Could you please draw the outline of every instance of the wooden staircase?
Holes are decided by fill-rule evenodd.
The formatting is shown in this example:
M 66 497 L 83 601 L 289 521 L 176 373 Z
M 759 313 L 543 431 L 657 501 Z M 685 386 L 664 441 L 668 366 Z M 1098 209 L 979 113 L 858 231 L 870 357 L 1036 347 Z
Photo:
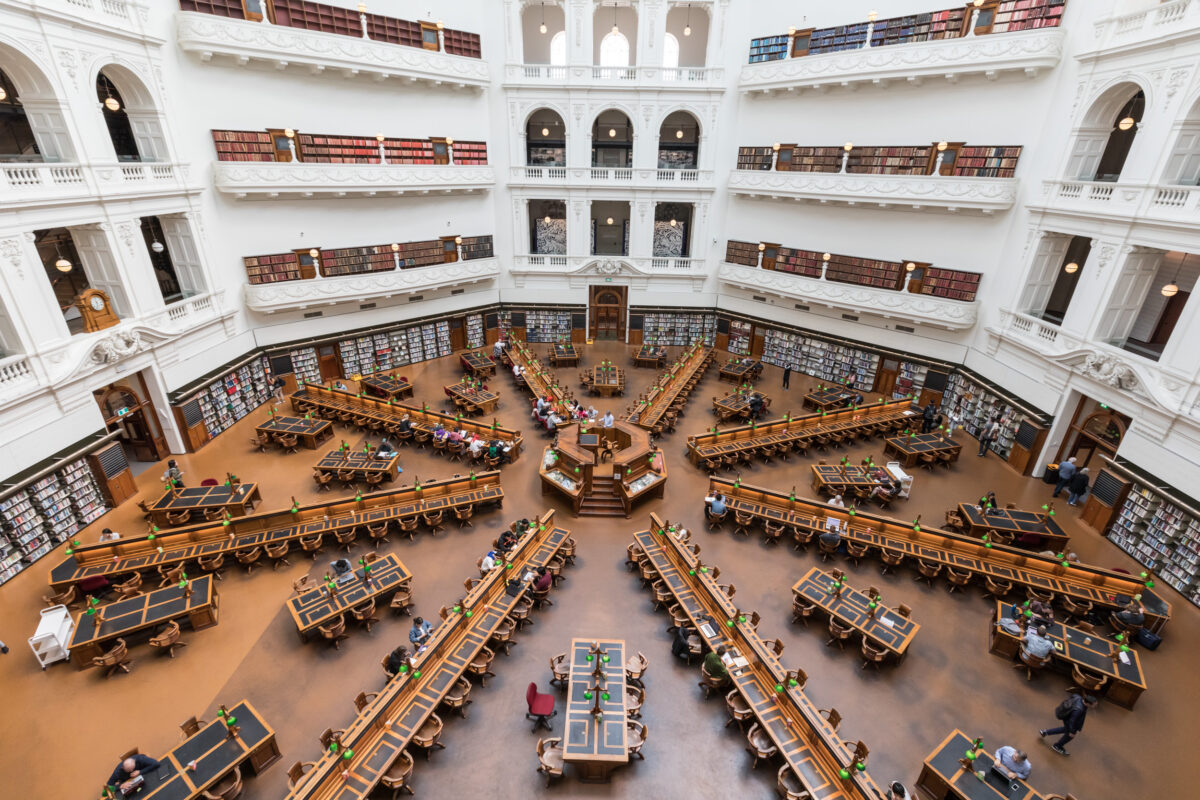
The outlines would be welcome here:
M 605 476 L 594 474 L 592 480 L 592 492 L 582 500 L 579 516 L 602 517 L 625 517 L 625 513 L 622 503 L 616 493 L 615 480 L 611 475 Z

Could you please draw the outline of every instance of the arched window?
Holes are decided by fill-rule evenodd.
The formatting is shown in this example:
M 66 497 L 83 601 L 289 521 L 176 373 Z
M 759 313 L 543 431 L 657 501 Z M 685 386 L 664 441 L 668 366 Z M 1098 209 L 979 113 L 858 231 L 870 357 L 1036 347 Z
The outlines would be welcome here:
M 673 69 L 679 67 L 680 52 L 679 41 L 672 33 L 666 33 L 664 42 L 663 55 L 663 67 L 669 69 Z
M 629 60 L 630 54 L 628 40 L 621 32 L 607 34 L 601 41 L 600 52 L 600 65 L 607 67 L 622 67 L 629 66 Z
M 550 45 L 550 64 L 556 66 L 565 66 L 567 63 L 567 57 L 566 36 L 565 31 L 558 31 L 552 38 Z

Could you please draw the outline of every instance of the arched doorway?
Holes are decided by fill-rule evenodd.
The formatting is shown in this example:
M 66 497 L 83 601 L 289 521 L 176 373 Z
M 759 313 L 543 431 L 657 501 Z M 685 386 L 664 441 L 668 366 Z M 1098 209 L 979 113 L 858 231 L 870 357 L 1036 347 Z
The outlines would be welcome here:
M 1130 423 L 1130 417 L 1118 413 L 1099 402 L 1084 396 L 1077 407 L 1058 457 L 1059 461 L 1074 457 L 1078 468 L 1091 466 L 1092 478 L 1104 464 L 1098 455 L 1114 459 Z
M 589 330 L 592 338 L 598 340 L 621 340 L 625 339 L 627 312 L 627 287 L 602 285 L 590 287 L 589 320 Z
M 118 432 L 128 460 L 132 462 L 154 462 L 166 457 L 170 453 L 143 377 L 140 372 L 121 382 L 112 384 L 94 391 L 94 396 L 104 418 L 106 430 Z

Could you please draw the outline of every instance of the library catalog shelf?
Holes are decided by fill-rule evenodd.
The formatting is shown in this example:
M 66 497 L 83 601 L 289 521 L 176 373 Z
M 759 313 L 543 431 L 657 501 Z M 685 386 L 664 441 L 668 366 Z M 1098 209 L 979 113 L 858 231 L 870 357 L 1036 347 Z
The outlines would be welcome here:
M 564 278 L 570 288 L 583 288 L 603 281 L 639 289 L 651 288 L 672 291 L 698 291 L 702 289 L 707 278 L 704 260 L 699 258 L 604 256 L 576 256 L 527 254 L 514 256 L 509 272 L 515 287 L 562 288 Z
M 683 67 L 641 66 L 611 67 L 582 65 L 564 66 L 540 64 L 508 64 L 505 68 L 505 87 L 602 88 L 655 89 L 685 91 L 724 91 L 724 67 Z
M 450 288 L 494 280 L 500 275 L 499 261 L 493 257 L 383 272 L 357 274 L 333 278 L 315 278 L 245 286 L 245 304 L 252 310 L 264 313 L 299 310 L 328 305 L 410 295 L 425 291 Z
M 1041 210 L 1091 218 L 1106 218 L 1120 221 L 1139 220 L 1178 228 L 1194 235 L 1196 221 L 1200 216 L 1200 187 L 1181 185 L 1147 185 L 1090 181 L 1060 180 L 1043 182 L 1042 197 L 1029 200 L 1029 206 Z
M 1196 0 L 1171 0 L 1138 11 L 1106 18 L 1094 23 L 1095 37 L 1094 44 L 1075 56 L 1082 61 L 1089 61 L 1141 47 L 1150 44 L 1159 47 L 1169 44 L 1178 44 L 1182 39 L 1200 36 L 1200 3 Z
M 728 187 L 733 194 L 754 198 L 788 199 L 797 201 L 867 206 L 873 208 L 894 208 L 906 210 L 973 211 L 988 214 L 1012 208 L 1017 196 L 1020 180 L 1016 178 L 983 178 L 955 176 L 861 174 L 732 170 Z
M 432 194 L 470 194 L 490 190 L 495 184 L 494 170 L 488 166 L 362 164 L 213 162 L 214 182 L 217 189 L 238 199 L 271 199 L 276 197 L 307 198 L 394 196 Z
M 787 299 L 838 309 L 956 330 L 970 328 L 977 322 L 978 302 L 966 302 L 925 295 L 806 277 L 791 273 L 748 267 L 725 262 L 721 264 L 718 276 L 721 282 L 759 294 L 768 293 Z
M 510 185 L 522 185 L 543 186 L 550 185 L 591 187 L 618 186 L 634 188 L 682 189 L 690 191 L 715 189 L 713 172 L 709 170 L 683 169 L 656 169 L 548 166 L 515 166 L 510 168 Z
M 218 58 L 238 66 L 257 65 L 285 71 L 288 67 L 303 67 L 306 76 L 317 75 L 328 70 L 344 78 L 369 78 L 376 82 L 394 78 L 397 88 L 419 82 L 431 87 L 480 90 L 491 82 L 487 63 L 479 59 L 347 36 L 243 20 L 223 18 L 196 12 L 179 12 L 176 34 L 180 48 L 207 63 Z
M 1194 422 L 1200 420 L 1200 377 L 1188 375 L 1107 343 L 1083 339 L 1061 330 L 1058 326 L 1024 313 L 1001 308 L 999 324 L 986 328 L 991 336 L 1039 356 L 1055 368 L 1068 371 L 1103 385 L 1097 392 L 1119 391 L 1127 398 L 1156 413 L 1137 418 L 1140 425 L 1150 425 L 1163 414 L 1188 418 Z
M 0 208 L 15 206 L 29 208 L 34 206 L 57 205 L 158 194 L 199 193 L 202 188 L 189 182 L 190 165 L 152 162 L 90 165 L 86 164 L 21 162 L 0 165 Z
M 1064 32 L 1056 27 L 984 36 L 955 38 L 842 51 L 745 65 L 740 73 L 739 88 L 744 93 L 768 93 L 812 89 L 823 90 L 869 83 L 882 88 L 889 83 L 906 81 L 918 85 L 926 80 L 957 82 L 961 78 L 978 75 L 990 80 L 1006 73 L 1019 73 L 1031 78 L 1056 66 L 1062 57 Z

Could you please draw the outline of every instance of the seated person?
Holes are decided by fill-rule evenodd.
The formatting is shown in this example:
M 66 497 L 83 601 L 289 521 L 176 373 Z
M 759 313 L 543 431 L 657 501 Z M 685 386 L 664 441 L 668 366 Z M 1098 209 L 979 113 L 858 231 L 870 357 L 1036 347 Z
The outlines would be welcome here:
M 833 494 L 827 502 L 827 505 L 844 509 L 845 505 L 841 492 Z
M 538 592 L 544 592 L 549 591 L 553 584 L 553 576 L 549 569 L 543 566 L 538 568 L 538 575 L 533 584 L 533 589 Z
M 840 523 L 833 527 L 829 527 L 828 523 L 839 523 L 837 519 L 827 520 L 827 529 L 819 535 L 819 541 L 827 547 L 832 549 L 836 549 L 841 546 L 842 538 L 840 532 Z
M 331 564 L 335 579 L 339 579 L 343 576 L 353 572 L 353 567 L 350 561 L 344 558 L 334 560 Z
M 516 544 L 518 537 L 510 530 L 505 530 L 500 535 L 497 542 L 497 548 L 501 551 L 506 553 Z
M 994 768 L 1011 779 L 1027 780 L 1031 773 L 1032 766 L 1025 752 L 1010 746 L 1002 746 L 996 750 Z
M 486 445 L 485 439 L 477 436 L 473 436 L 469 448 L 468 447 L 470 454 L 474 457 L 479 455 Z
M 727 650 L 726 645 L 719 645 L 716 651 L 711 650 L 706 654 L 703 663 L 705 671 L 710 675 L 724 683 L 728 680 L 728 670 L 723 660 Z
M 334 388 L 338 390 L 347 391 L 347 386 L 340 380 L 336 380 L 334 386 Z
M 614 425 L 614 417 L 611 410 L 605 412 L 601 422 L 603 428 L 612 428 Z
M 405 414 L 402 418 L 398 425 L 399 432 L 409 432 L 412 428 L 412 424 L 409 415 Z
M 870 491 L 869 499 L 881 500 L 889 500 L 896 495 L 899 490 L 899 484 L 891 480 L 879 483 Z
M 411 667 L 411 659 L 407 647 L 400 645 L 390 652 L 386 659 L 384 666 L 385 672 L 389 678 L 395 677 L 400 671 L 401 667 L 407 665 Z
M 1141 603 L 1141 595 L 1135 595 L 1121 610 L 1115 613 L 1115 617 L 1123 624 L 1132 628 L 1141 628 L 1144 624 L 1144 608 Z
M 495 568 L 497 564 L 496 552 L 494 550 L 488 552 L 481 561 L 480 565 L 480 569 L 484 571 L 489 571 Z
M 388 438 L 383 437 L 375 453 L 376 455 L 381 457 L 385 456 L 389 457 L 395 454 L 396 451 Z
M 1033 599 L 1030 603 L 1029 610 L 1032 612 L 1033 618 L 1039 625 L 1048 625 L 1054 622 L 1054 611 L 1052 606 L 1037 599 Z
M 911 800 L 912 796 L 903 784 L 897 781 L 893 781 L 888 787 L 888 791 L 886 796 L 886 800 Z
M 464 438 L 464 433 L 460 430 L 456 430 L 449 432 L 448 439 L 450 443 L 461 443 Z
M 1022 641 L 1021 649 L 1024 654 L 1040 659 L 1045 659 L 1054 651 L 1053 641 L 1046 636 L 1046 628 L 1043 624 L 1035 629 L 1031 628 L 1027 630 Z
M 546 418 L 546 426 L 548 430 L 555 431 L 558 425 L 564 421 L 552 410 Z
M 514 363 L 512 371 L 515 378 L 520 379 L 523 373 L 523 369 L 519 363 Z
M 447 435 L 447 431 L 442 423 L 438 423 L 433 433 L 433 437 L 435 441 L 441 441 L 445 439 Z
M 690 648 L 689 637 L 696 632 L 684 625 L 675 628 L 672 642 L 671 651 L 673 656 L 687 659 L 690 655 Z
M 719 516 L 726 513 L 727 507 L 725 498 L 720 492 L 714 492 L 713 494 L 704 498 L 705 503 L 713 514 Z
M 101 533 L 98 541 L 102 543 L 105 542 L 118 540 L 121 538 L 119 533 L 113 531 L 109 528 L 104 528 Z
M 653 349 L 653 355 L 657 358 L 666 358 L 666 351 L 665 347 L 660 346 Z
M 148 756 L 139 753 L 125 759 L 116 767 L 108 780 L 107 785 L 115 787 L 125 794 L 129 794 L 131 790 L 135 788 L 135 779 L 156 770 L 161 766 L 160 762 Z
M 410 643 L 417 646 L 423 645 L 429 638 L 432 632 L 433 624 L 418 616 L 413 618 L 413 623 L 410 629 L 409 634 Z

